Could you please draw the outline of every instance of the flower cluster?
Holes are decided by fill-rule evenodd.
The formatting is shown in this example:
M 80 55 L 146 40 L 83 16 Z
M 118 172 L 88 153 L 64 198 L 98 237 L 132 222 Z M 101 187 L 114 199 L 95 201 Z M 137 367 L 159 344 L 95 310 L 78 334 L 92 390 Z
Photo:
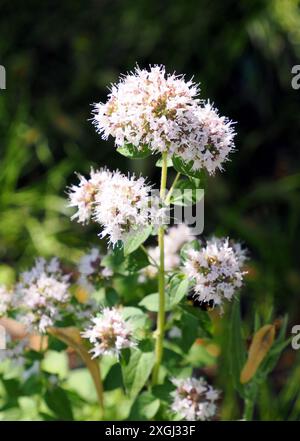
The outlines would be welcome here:
M 100 235 L 102 238 L 107 236 L 113 245 L 120 240 L 124 241 L 133 233 L 143 230 L 150 223 L 157 222 L 160 212 L 157 199 L 150 194 L 151 188 L 142 177 L 138 178 L 134 176 L 126 176 L 118 171 L 114 172 L 110 172 L 104 169 L 97 171 L 91 171 L 91 175 L 89 179 L 79 176 L 80 182 L 78 186 L 73 185 L 70 190 L 70 206 L 78 208 L 73 218 L 78 218 L 78 221 L 85 223 L 91 218 L 102 226 L 102 231 Z
M 186 274 L 193 282 L 193 289 L 195 298 L 201 302 L 213 302 L 214 305 L 221 305 L 224 299 L 231 300 L 236 290 L 242 286 L 243 278 L 245 271 L 243 271 L 243 266 L 246 259 L 245 251 L 241 248 L 240 244 L 231 244 L 228 239 L 212 238 L 200 251 L 194 250 L 189 250 L 184 266 L 184 270 Z
M 209 173 L 214 173 L 227 158 L 228 153 L 233 149 L 234 132 L 230 121 L 223 117 L 219 117 L 217 112 L 209 103 L 205 103 L 198 98 L 199 87 L 191 81 L 186 81 L 184 76 L 166 74 L 165 67 L 161 66 L 150 66 L 149 70 L 136 68 L 135 71 L 121 78 L 118 84 L 113 85 L 107 102 L 96 104 L 94 112 L 94 125 L 105 140 L 110 135 L 114 137 L 117 146 L 131 144 L 139 150 L 146 145 L 154 152 L 167 152 L 178 155 L 185 161 L 193 161 L 193 169 L 206 168 Z
M 204 378 L 197 379 L 193 378 L 189 378 L 187 379 L 173 379 L 172 382 L 176 386 L 176 390 L 172 394 L 173 398 L 172 407 L 171 405 L 172 410 L 182 418 L 189 421 L 199 421 L 210 420 L 215 416 L 217 408 L 215 402 L 219 397 L 219 392 L 215 390 L 212 386 L 210 386 Z
M 234 148 L 234 144 L 233 142 L 235 134 L 233 127 L 233 123 L 225 117 L 220 117 L 217 110 L 208 102 L 199 108 L 197 112 L 198 122 L 198 129 L 197 136 L 190 143 L 182 144 L 176 153 L 186 162 L 193 161 L 192 168 L 194 170 L 198 170 L 203 168 L 207 170 L 209 174 L 214 174 L 217 169 L 222 170 L 222 164 L 228 160 L 228 155 Z
M 93 325 L 82 333 L 83 337 L 89 340 L 93 347 L 90 352 L 93 354 L 93 358 L 103 355 L 113 355 L 119 357 L 121 350 L 125 348 L 135 347 L 135 342 L 132 336 L 132 331 L 119 310 L 115 308 L 103 308 L 100 314 L 96 317 L 92 318 Z
M 179 252 L 182 246 L 186 243 L 194 240 L 195 238 L 192 234 L 190 228 L 183 224 L 178 225 L 170 228 L 164 239 L 165 265 L 165 271 L 171 271 L 179 267 L 180 263 L 180 257 Z M 140 279 L 138 279 L 142 282 L 148 278 L 155 278 L 157 275 L 157 267 L 154 265 L 150 265 L 147 267 L 142 269 Z M 150 257 L 150 262 L 154 263 L 159 264 L 159 246 L 155 247 L 149 247 L 147 250 Z
M 12 304 L 12 298 L 13 300 L 12 294 L 6 287 L 1 285 L 0 288 L 0 317 L 6 315 L 9 309 L 11 308 Z
M 99 281 L 110 278 L 113 274 L 112 270 L 108 268 L 102 266 L 101 263 L 103 256 L 101 256 L 99 249 L 94 247 L 88 253 L 81 257 L 78 265 L 78 269 L 79 275 L 78 284 L 82 287 L 86 289 L 90 292 L 94 290 L 98 282 Z
M 41 333 L 45 333 L 47 328 L 52 325 L 60 318 L 62 309 L 66 306 L 70 299 L 69 286 L 68 280 L 69 276 L 62 274 L 58 259 L 54 258 L 49 262 L 42 258 L 36 259 L 35 266 L 29 271 L 23 272 L 20 277 L 20 281 L 16 287 L 17 301 L 20 311 L 20 320 L 24 322 L 30 330 L 35 330 Z

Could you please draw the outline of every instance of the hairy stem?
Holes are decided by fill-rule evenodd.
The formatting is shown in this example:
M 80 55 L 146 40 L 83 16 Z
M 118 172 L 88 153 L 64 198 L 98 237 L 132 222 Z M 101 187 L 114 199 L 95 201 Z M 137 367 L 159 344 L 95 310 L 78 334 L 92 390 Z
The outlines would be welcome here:
M 163 354 L 163 342 L 164 338 L 165 318 L 165 279 L 164 256 L 164 227 L 160 225 L 158 233 L 158 241 L 160 253 L 160 258 L 158 276 L 159 305 L 159 309 L 157 317 L 156 343 L 155 352 L 155 362 L 152 379 L 153 385 L 158 383 L 159 370 Z M 162 153 L 162 165 L 161 178 L 160 197 L 163 202 L 165 198 L 166 189 L 167 175 L 167 153 Z

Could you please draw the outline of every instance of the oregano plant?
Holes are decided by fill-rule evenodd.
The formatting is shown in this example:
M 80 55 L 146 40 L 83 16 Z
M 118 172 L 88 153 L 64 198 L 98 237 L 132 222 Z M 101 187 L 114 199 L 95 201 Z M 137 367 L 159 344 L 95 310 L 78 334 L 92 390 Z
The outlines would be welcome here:
M 61 263 L 55 258 L 49 261 L 39 257 L 31 270 L 21 273 L 15 287 L 0 287 L 0 310 L 1 322 L 11 337 L 1 356 L 19 364 L 25 373 L 26 380 L 14 385 L 20 397 L 34 390 L 38 418 L 47 419 L 81 419 L 81 403 L 58 376 L 50 375 L 44 367 L 48 350 L 76 353 L 91 375 L 99 407 L 97 418 L 111 418 L 111 407 L 118 408 L 118 400 L 124 399 L 126 410 L 121 417 L 129 419 L 204 420 L 221 419 L 222 391 L 198 370 L 205 367 L 210 352 L 204 354 L 202 342 L 214 344 L 215 322 L 226 319 L 228 330 L 228 380 L 244 401 L 244 419 L 253 419 L 259 386 L 271 372 L 287 342 L 285 338 L 286 318 L 277 328 L 271 315 L 268 323 L 260 323 L 256 317 L 252 343 L 247 353 L 242 327 L 239 298 L 245 279 L 249 254 L 240 243 L 225 237 L 206 237 L 184 222 L 176 223 L 172 216 L 171 206 L 191 206 L 203 197 L 205 174 L 213 175 L 222 170 L 230 152 L 234 150 L 234 123 L 219 114 L 210 102 L 199 98 L 199 86 L 182 76 L 167 74 L 163 66 L 152 66 L 148 69 L 137 68 L 112 85 L 106 102 L 94 105 L 93 122 L 102 138 L 114 137 L 117 153 L 133 160 L 156 155 L 156 165 L 161 171 L 159 192 L 143 177 L 109 170 L 105 168 L 91 169 L 89 176 L 78 175 L 78 182 L 69 186 L 69 205 L 74 211 L 72 219 L 82 224 L 95 223 L 106 248 L 105 252 L 97 244 L 82 256 L 76 267 Z M 120 389 L 123 397 L 116 396 L 114 406 L 107 404 L 106 393 Z M 168 178 L 174 168 L 175 180 L 168 186 Z M 8 392 L 14 386 L 2 378 Z

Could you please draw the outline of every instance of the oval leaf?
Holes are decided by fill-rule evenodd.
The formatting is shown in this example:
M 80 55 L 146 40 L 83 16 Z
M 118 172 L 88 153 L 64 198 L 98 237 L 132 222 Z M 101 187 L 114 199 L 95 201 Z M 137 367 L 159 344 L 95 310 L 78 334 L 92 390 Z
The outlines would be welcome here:
M 122 147 L 118 147 L 117 150 L 121 155 L 128 157 L 132 159 L 141 159 L 146 158 L 152 154 L 152 153 L 148 146 L 146 145 L 141 146 L 140 150 L 135 146 L 131 144 L 127 144 Z
M 126 256 L 138 249 L 141 244 L 143 244 L 150 235 L 152 230 L 152 226 L 150 225 L 146 227 L 141 231 L 133 232 L 124 242 L 124 255 Z
M 193 170 L 192 168 L 193 164 L 192 160 L 188 162 L 183 161 L 179 156 L 173 155 L 172 159 L 174 168 L 178 171 L 178 172 L 190 177 L 201 179 L 203 178 L 203 170 Z

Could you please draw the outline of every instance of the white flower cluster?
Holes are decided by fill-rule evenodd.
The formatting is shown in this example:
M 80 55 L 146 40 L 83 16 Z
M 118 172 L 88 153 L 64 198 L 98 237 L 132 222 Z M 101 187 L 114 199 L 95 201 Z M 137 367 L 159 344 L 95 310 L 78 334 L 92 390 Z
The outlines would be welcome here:
M 13 300 L 12 294 L 5 286 L 1 285 L 0 286 L 0 317 L 6 315 L 12 305 L 12 298 Z
M 186 379 L 173 379 L 172 382 L 176 386 L 176 390 L 172 393 L 173 399 L 172 405 L 171 407 L 174 412 L 178 414 L 184 419 L 190 421 L 203 421 L 212 419 L 215 416 L 217 409 L 215 402 L 219 397 L 219 392 L 209 385 L 204 378 L 197 379 L 193 378 Z
M 193 236 L 189 227 L 184 224 L 180 224 L 170 228 L 164 239 L 165 265 L 165 272 L 171 271 L 179 267 L 180 263 L 180 257 L 179 253 L 181 248 L 184 244 L 194 240 L 196 236 Z M 141 270 L 141 275 L 139 279 L 142 283 L 146 278 L 155 278 L 157 275 L 157 267 L 153 264 Z M 159 257 L 160 253 L 158 245 L 157 247 L 149 247 L 147 250 L 150 257 L 150 262 L 154 262 L 159 266 Z
M 231 244 L 228 239 L 213 238 L 207 242 L 205 247 L 198 251 L 194 250 L 189 251 L 184 266 L 184 270 L 186 274 L 194 283 L 193 289 L 195 297 L 201 302 L 208 302 L 212 301 L 214 305 L 221 305 L 224 299 L 231 300 L 236 290 L 242 286 L 243 278 L 245 271 L 243 271 L 243 266 L 246 259 L 245 251 L 241 248 L 240 244 Z
M 234 130 L 230 121 L 223 117 L 219 117 L 217 111 L 213 109 L 211 105 L 198 99 L 199 87 L 191 81 L 186 81 L 184 76 L 166 74 L 165 66 L 150 66 L 149 70 L 136 68 L 135 71 L 121 78 L 118 84 L 112 86 L 107 102 L 96 104 L 94 112 L 94 125 L 105 140 L 110 135 L 115 138 L 115 145 L 120 146 L 131 144 L 139 150 L 146 145 L 154 152 L 167 152 L 177 155 L 186 161 L 194 161 L 193 169 L 206 168 L 209 173 L 214 173 L 227 158 L 228 153 L 233 149 Z
M 107 279 L 113 275 L 113 273 L 111 269 L 101 266 L 101 261 L 103 257 L 100 253 L 99 249 L 94 247 L 88 253 L 81 257 L 78 266 L 79 275 L 78 283 L 89 291 L 93 291 L 98 280 Z
M 90 351 L 93 355 L 92 359 L 102 355 L 112 355 L 119 357 L 121 349 L 133 347 L 137 344 L 133 341 L 132 331 L 127 323 L 122 316 L 121 312 L 116 308 L 103 308 L 100 314 L 96 317 L 92 318 L 93 325 L 82 333 L 83 337 L 88 339 L 94 348 Z
M 134 176 L 126 176 L 118 171 L 114 172 L 110 172 L 104 169 L 97 171 L 91 171 L 91 175 L 89 179 L 80 176 L 80 182 L 78 186 L 73 185 L 69 194 L 70 202 L 70 206 L 78 208 L 73 217 L 84 223 L 92 218 L 101 225 L 103 229 L 100 235 L 102 238 L 108 236 L 110 241 L 113 245 L 120 240 L 124 240 L 133 233 L 141 231 L 151 222 L 158 222 L 160 210 L 158 206 L 158 199 L 150 195 L 151 187 L 146 185 L 144 177 L 137 178 Z
M 45 333 L 47 328 L 53 325 L 55 321 L 61 317 L 61 309 L 66 306 L 70 299 L 69 286 L 68 280 L 69 276 L 63 275 L 60 269 L 60 265 L 58 259 L 54 258 L 49 262 L 42 258 L 36 259 L 35 266 L 29 271 L 23 272 L 20 277 L 20 281 L 16 287 L 16 291 L 18 298 L 18 305 L 20 309 L 20 320 L 26 324 L 29 329 L 35 330 L 41 333 Z
M 193 161 L 192 170 L 206 169 L 209 174 L 214 174 L 217 169 L 222 170 L 222 164 L 228 160 L 228 155 L 234 148 L 234 144 L 233 142 L 235 134 L 233 127 L 233 123 L 225 117 L 220 117 L 217 110 L 208 102 L 199 108 L 197 112 L 198 122 L 198 127 L 197 136 L 190 143 L 186 143 L 180 146 L 177 153 L 185 162 Z

